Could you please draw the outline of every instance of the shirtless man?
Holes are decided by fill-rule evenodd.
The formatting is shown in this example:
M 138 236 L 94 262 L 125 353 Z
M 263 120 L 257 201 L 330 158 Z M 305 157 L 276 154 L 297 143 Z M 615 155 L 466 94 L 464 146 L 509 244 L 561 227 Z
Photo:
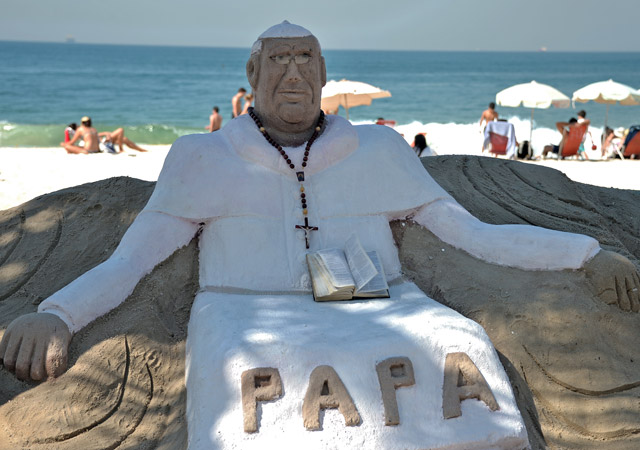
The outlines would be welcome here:
M 240 88 L 237 93 L 233 96 L 231 101 L 232 105 L 232 118 L 238 117 L 241 113 L 242 111 L 241 100 L 244 96 L 246 94 L 246 90 L 244 88 Z
M 499 114 L 495 111 L 495 103 L 491 102 L 488 107 L 488 109 L 484 110 L 481 116 L 480 122 L 479 123 L 482 128 L 483 126 L 483 121 L 485 127 L 490 122 L 498 119 Z
M 105 140 L 110 142 L 115 145 L 119 145 L 120 152 L 124 152 L 123 144 L 131 148 L 141 152 L 147 152 L 147 150 L 140 147 L 124 135 L 124 131 L 123 128 L 119 128 L 111 132 L 101 132 L 97 134 L 101 138 L 105 138 Z
M 219 109 L 218 106 L 214 106 L 212 112 L 212 113 L 209 118 L 210 122 L 208 126 L 204 127 L 210 132 L 212 132 L 220 129 L 221 127 L 222 121 L 222 117 L 219 113 Z
M 99 152 L 99 139 L 97 131 L 92 126 L 91 118 L 85 115 L 81 120 L 81 126 L 76 131 L 72 139 L 68 142 L 61 142 L 60 146 L 64 147 L 67 152 L 73 154 L 82 154 L 95 153 Z M 84 142 L 84 146 L 82 147 L 74 144 L 81 138 Z

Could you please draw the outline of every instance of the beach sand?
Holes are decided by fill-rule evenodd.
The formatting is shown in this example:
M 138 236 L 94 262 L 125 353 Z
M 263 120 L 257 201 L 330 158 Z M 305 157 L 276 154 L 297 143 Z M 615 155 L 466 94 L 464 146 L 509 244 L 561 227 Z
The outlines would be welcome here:
M 438 240 L 434 235 L 408 221 L 391 224 L 405 274 L 428 295 L 480 323 L 490 336 L 509 375 L 533 448 L 621 449 L 640 448 L 640 408 L 638 401 L 640 362 L 640 314 L 602 303 L 582 271 L 525 271 L 485 263 Z M 198 247 L 195 239 L 145 277 L 124 304 L 80 330 L 71 343 L 68 372 L 55 381 L 36 385 L 20 381 L 0 368 L 0 449 L 186 448 L 184 369 L 185 341 L 191 303 L 198 288 Z M 110 255 L 152 191 L 155 181 L 169 147 L 153 147 L 148 154 L 96 155 L 67 155 L 60 149 L 0 149 L 0 332 L 1 336 L 13 318 L 35 310 L 41 301 Z M 487 157 L 451 155 L 421 160 L 427 171 L 470 212 L 487 223 L 519 223 L 590 235 L 599 240 L 603 248 L 620 252 L 640 268 L 640 238 L 636 221 L 640 214 L 640 192 L 580 184 L 543 165 L 564 169 L 573 177 L 629 188 L 640 161 L 585 162 L 553 161 L 526 164 Z M 110 179 L 77 186 L 100 178 Z
M 71 155 L 61 148 L 16 148 L 0 147 L 0 210 L 16 206 L 38 196 L 69 187 L 118 176 L 125 176 L 148 181 L 156 181 L 171 145 L 144 145 L 148 152 L 140 152 L 125 148 L 125 152 L 118 154 L 103 153 L 86 155 Z
M 169 149 L 170 145 L 144 146 L 151 151 L 143 153 L 127 149 L 121 154 L 116 155 L 103 153 L 88 155 L 69 155 L 61 148 L 16 148 L 0 147 L 0 210 L 16 206 L 38 196 L 65 188 L 118 176 L 125 176 L 148 181 L 156 180 Z M 546 160 L 542 161 L 527 161 L 527 163 L 553 168 L 566 174 L 571 180 L 596 186 L 640 190 L 640 161 L 631 161 L 609 160 L 607 161 Z

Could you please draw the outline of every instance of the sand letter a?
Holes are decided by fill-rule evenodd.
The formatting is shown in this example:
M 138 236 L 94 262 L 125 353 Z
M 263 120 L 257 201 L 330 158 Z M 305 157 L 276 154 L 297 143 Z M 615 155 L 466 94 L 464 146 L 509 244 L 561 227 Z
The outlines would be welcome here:
M 243 372 L 241 376 L 241 385 L 244 431 L 248 433 L 258 432 L 257 406 L 257 402 L 269 401 L 279 398 L 282 394 L 282 384 L 279 372 L 276 368 L 255 368 Z
M 491 390 L 484 377 L 473 362 L 466 353 L 460 352 L 447 354 L 445 362 L 443 393 L 443 414 L 445 419 L 458 417 L 462 414 L 461 409 L 461 401 L 466 399 L 475 398 L 484 402 L 493 411 L 497 411 L 499 407 Z
M 319 430 L 321 426 L 319 417 L 321 409 L 333 409 L 337 408 L 344 417 L 346 426 L 355 426 L 359 424 L 361 419 L 356 407 L 349 393 L 338 375 L 332 367 L 324 365 L 316 367 L 312 372 L 309 379 L 309 384 L 304 398 L 302 411 L 303 415 L 303 420 L 305 428 L 309 430 Z
M 376 365 L 376 369 L 382 395 L 385 417 L 385 425 L 390 426 L 398 425 L 400 422 L 396 393 L 396 388 L 411 386 L 415 384 L 415 380 L 413 368 L 411 361 L 406 357 L 394 357 L 384 360 Z

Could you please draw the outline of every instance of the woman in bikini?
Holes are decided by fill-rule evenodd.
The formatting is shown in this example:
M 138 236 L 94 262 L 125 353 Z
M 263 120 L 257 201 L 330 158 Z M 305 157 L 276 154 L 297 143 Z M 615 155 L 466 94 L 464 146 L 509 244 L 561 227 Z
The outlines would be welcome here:
M 86 116 L 81 119 L 81 126 L 76 131 L 72 139 L 68 142 L 61 142 L 60 144 L 68 153 L 77 154 L 82 154 L 95 153 L 99 152 L 99 139 L 97 131 L 92 126 L 91 117 Z M 84 141 L 84 146 L 75 145 L 80 138 Z

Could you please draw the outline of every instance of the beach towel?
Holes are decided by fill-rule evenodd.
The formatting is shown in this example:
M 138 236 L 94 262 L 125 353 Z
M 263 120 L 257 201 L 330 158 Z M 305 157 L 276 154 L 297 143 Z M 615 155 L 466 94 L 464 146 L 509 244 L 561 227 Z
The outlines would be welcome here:
M 517 151 L 516 143 L 515 130 L 512 123 L 500 121 L 493 121 L 488 123 L 484 131 L 484 148 L 487 148 L 490 142 L 490 133 L 492 132 L 499 135 L 507 137 L 508 140 L 507 145 L 507 151 L 506 156 L 511 159 L 515 157 L 516 149 Z

